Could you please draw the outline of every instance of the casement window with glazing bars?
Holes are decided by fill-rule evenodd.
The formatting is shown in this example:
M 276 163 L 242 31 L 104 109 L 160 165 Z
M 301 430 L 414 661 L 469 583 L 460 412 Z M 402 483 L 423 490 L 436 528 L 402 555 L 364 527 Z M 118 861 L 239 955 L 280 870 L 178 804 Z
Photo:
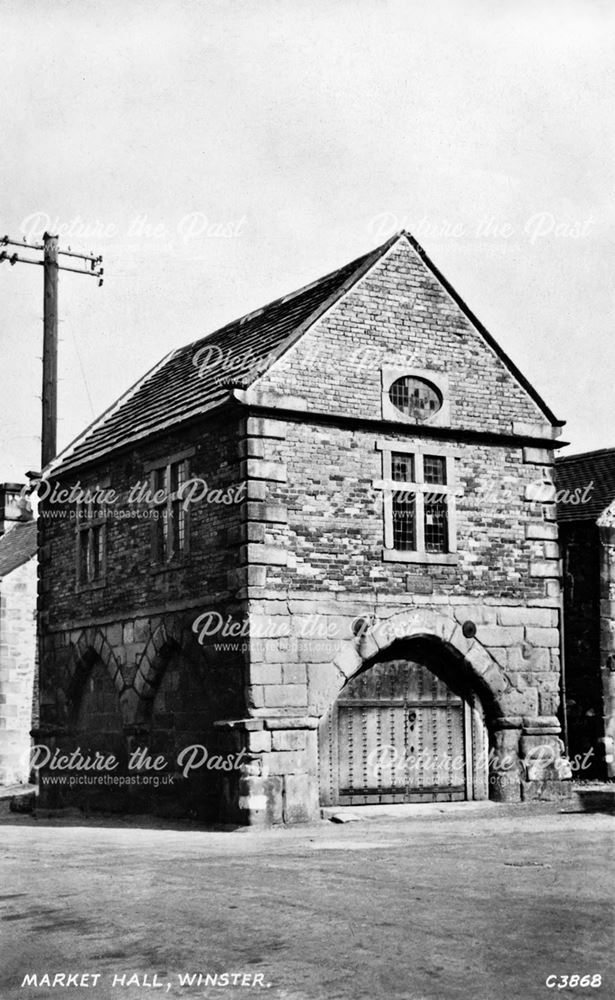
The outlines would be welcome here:
M 153 499 L 151 537 L 151 557 L 154 564 L 162 566 L 183 561 L 187 554 L 189 541 L 189 515 L 183 489 L 189 477 L 189 461 L 190 453 L 174 456 L 164 463 L 148 465 L 151 495 Z
M 377 442 L 383 457 L 383 478 L 380 484 L 384 494 L 384 542 L 383 557 L 385 561 L 439 563 L 453 563 L 457 561 L 455 493 L 455 452 L 436 446 L 409 445 L 401 442 Z
M 76 509 L 76 571 L 77 589 L 103 586 L 106 574 L 106 510 L 105 505 L 95 500 L 85 502 L 78 502 Z

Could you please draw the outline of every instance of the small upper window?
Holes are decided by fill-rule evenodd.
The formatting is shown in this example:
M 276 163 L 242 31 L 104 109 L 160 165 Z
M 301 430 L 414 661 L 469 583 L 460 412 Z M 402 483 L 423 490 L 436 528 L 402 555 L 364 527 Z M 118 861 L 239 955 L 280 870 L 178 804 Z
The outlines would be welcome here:
M 427 420 L 441 409 L 443 400 L 435 386 L 426 380 L 413 376 L 402 376 L 393 382 L 389 389 L 389 398 L 394 407 L 403 414 L 417 420 Z
M 188 464 L 186 460 L 173 461 L 151 470 L 151 489 L 155 499 L 157 518 L 153 523 L 152 542 L 152 556 L 155 563 L 164 564 L 182 559 L 186 555 L 187 538 L 188 512 L 182 500 L 182 488 L 188 479 Z
M 78 588 L 101 586 L 104 582 L 106 571 L 106 554 L 105 550 L 106 516 L 105 506 L 96 500 L 90 500 L 86 502 L 78 502 L 76 516 L 77 566 L 77 584 Z

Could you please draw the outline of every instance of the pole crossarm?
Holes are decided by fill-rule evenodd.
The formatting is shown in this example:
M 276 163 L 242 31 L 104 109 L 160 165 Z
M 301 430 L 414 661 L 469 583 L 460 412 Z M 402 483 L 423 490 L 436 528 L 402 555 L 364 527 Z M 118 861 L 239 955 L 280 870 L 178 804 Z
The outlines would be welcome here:
M 0 251 L 0 262 L 8 260 L 11 265 L 20 262 L 43 266 L 44 261 L 38 261 L 19 256 L 17 253 L 9 253 L 5 251 Z
M 17 246 L 22 248 L 26 248 L 34 250 L 44 250 L 44 244 L 35 244 L 27 243 L 24 239 L 20 241 L 12 239 L 6 235 L 0 239 L 0 244 L 5 245 Z M 73 251 L 69 248 L 65 250 L 58 249 L 58 253 L 65 256 L 75 257 L 90 261 L 96 264 L 102 263 L 102 256 L 97 256 L 93 254 L 84 254 Z
M 9 245 L 36 250 L 44 250 L 44 244 L 35 244 L 27 243 L 25 239 L 19 241 L 17 240 L 13 240 L 6 235 L 0 239 L 0 243 L 4 245 Z
M 43 260 L 36 260 L 5 249 L 0 249 L 0 263 L 7 261 L 11 264 L 26 263 L 44 267 L 43 309 L 43 364 L 42 397 L 41 461 L 43 470 L 56 456 L 57 408 L 58 281 L 58 271 L 65 271 L 97 278 L 99 288 L 103 283 L 102 256 L 75 252 L 70 249 L 60 250 L 58 246 L 58 237 L 45 232 L 42 244 L 34 244 L 11 239 L 8 235 L 0 238 L 0 247 L 15 247 L 42 252 Z M 84 262 L 83 267 L 74 267 L 58 263 L 60 255 L 78 259 Z
M 76 268 L 60 265 L 58 265 L 58 270 L 70 272 L 100 278 L 99 287 L 103 282 L 104 269 L 102 268 L 88 270 L 81 268 Z
M 55 263 L 58 270 L 62 270 L 97 278 L 100 288 L 104 282 L 104 270 L 102 266 L 103 257 L 90 254 L 84 254 L 70 250 L 61 250 L 57 248 L 57 255 L 61 255 L 79 259 L 90 263 L 90 268 L 84 267 L 76 267 Z M 44 266 L 44 261 L 34 260 L 28 257 L 21 256 L 17 252 L 11 253 L 1 249 L 0 254 L 0 263 L 7 261 L 12 265 L 18 262 Z M 46 244 L 31 244 L 24 241 L 13 240 L 6 235 L 0 239 L 0 246 L 12 246 L 34 250 L 44 251 Z
M 91 254 L 83 254 L 76 252 L 70 250 L 70 248 L 67 250 L 58 250 L 59 254 L 66 256 L 75 257 L 91 261 L 93 265 L 101 263 L 103 259 L 102 256 L 95 256 Z

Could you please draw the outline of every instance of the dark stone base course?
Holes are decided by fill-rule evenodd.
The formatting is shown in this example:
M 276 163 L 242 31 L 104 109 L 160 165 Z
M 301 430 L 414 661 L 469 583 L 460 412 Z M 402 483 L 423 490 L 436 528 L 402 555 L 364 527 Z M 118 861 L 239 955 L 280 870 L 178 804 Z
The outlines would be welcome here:
M 37 741 L 68 756 L 78 749 L 84 758 L 97 752 L 104 756 L 113 755 L 119 764 L 114 771 L 40 769 L 39 807 L 53 809 L 78 808 L 88 812 L 103 812 L 117 814 L 150 814 L 158 817 L 195 819 L 210 823 L 233 822 L 231 802 L 237 798 L 236 785 L 239 777 L 219 767 L 208 768 L 205 763 L 184 776 L 177 757 L 186 746 L 198 745 L 206 747 L 209 761 L 216 758 L 226 761 L 237 753 L 238 745 L 236 734 L 229 734 L 197 725 L 201 720 L 197 716 L 194 731 L 182 733 L 166 730 L 129 727 L 123 732 L 103 732 L 40 734 Z M 136 750 L 146 748 L 149 767 L 128 769 L 128 761 Z M 81 776 L 102 781 L 70 785 L 70 779 Z M 163 757 L 167 765 L 157 771 L 150 765 L 159 757 Z M 56 781 L 57 776 L 67 780 Z
M 224 807 L 223 780 L 214 774 L 193 774 L 186 778 L 176 771 L 170 770 L 163 773 L 172 775 L 175 779 L 172 784 L 165 783 L 162 774 L 157 788 L 154 783 L 138 784 L 93 784 L 72 786 L 46 783 L 45 779 L 50 772 L 41 772 L 40 792 L 36 808 L 55 809 L 78 808 L 87 813 L 108 813 L 120 815 L 146 814 L 169 819 L 196 819 L 212 823 L 227 822 L 228 814 Z M 119 778 L 125 777 L 130 781 L 136 772 L 128 772 L 122 767 L 116 773 Z

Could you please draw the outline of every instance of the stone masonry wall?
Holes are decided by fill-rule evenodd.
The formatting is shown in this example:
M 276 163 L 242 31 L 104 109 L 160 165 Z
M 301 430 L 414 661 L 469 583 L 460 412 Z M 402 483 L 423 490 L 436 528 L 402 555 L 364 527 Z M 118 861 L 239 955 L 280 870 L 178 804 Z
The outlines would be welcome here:
M 215 648 L 199 645 L 192 623 L 206 608 L 241 617 L 246 607 L 241 593 L 248 576 L 227 554 L 229 538 L 237 538 L 242 520 L 242 503 L 196 502 L 189 507 L 189 554 L 182 565 L 162 569 L 151 564 L 151 524 L 145 503 L 137 508 L 145 516 L 125 518 L 128 490 L 148 477 L 145 464 L 195 447 L 188 475 L 205 480 L 209 490 L 225 490 L 239 484 L 240 464 L 238 425 L 226 415 L 143 444 L 94 469 L 64 476 L 61 484 L 67 488 L 79 482 L 83 489 L 106 483 L 120 495 L 107 516 L 107 573 L 103 587 L 79 590 L 76 586 L 75 521 L 54 513 L 59 510 L 69 513 L 70 505 L 41 503 L 42 562 L 39 599 L 43 613 L 40 742 L 67 751 L 79 747 L 115 753 L 124 768 L 129 754 L 139 746 L 166 757 L 172 765 L 182 748 L 195 744 L 205 745 L 209 754 L 228 748 L 226 737 L 213 726 L 216 719 L 244 714 L 244 656 L 241 650 L 220 656 Z M 76 803 L 111 809 L 147 809 L 172 815 L 176 813 L 216 817 L 221 799 L 234 797 L 215 772 L 204 769 L 184 780 L 178 767 L 169 767 L 175 778 L 173 786 L 103 787 L 43 787 L 47 800 L 56 804 Z
M 450 426 L 487 431 L 511 432 L 513 422 L 545 423 L 546 417 L 429 271 L 405 238 L 398 241 L 383 259 L 299 340 L 258 382 L 259 391 L 302 398 L 306 409 L 381 420 L 381 371 L 384 366 L 411 366 L 446 374 L 450 382 Z
M 572 523 L 562 522 L 559 527 L 563 560 L 564 606 L 565 622 L 566 698 L 567 705 L 569 748 L 571 757 L 585 754 L 593 748 L 592 767 L 588 774 L 599 775 L 602 767 L 599 739 L 602 735 L 602 721 L 603 711 L 600 678 L 600 552 L 599 532 L 594 521 Z
M 261 409 L 246 421 L 246 473 L 258 502 L 277 512 L 275 521 L 262 526 L 259 544 L 246 544 L 239 558 L 261 576 L 249 592 L 251 621 L 259 637 L 250 644 L 248 703 L 253 719 L 245 736 L 255 755 L 244 789 L 246 809 L 267 818 L 304 819 L 317 815 L 317 727 L 345 681 L 378 649 L 379 624 L 385 619 L 434 636 L 472 661 L 477 680 L 491 696 L 491 745 L 521 756 L 538 741 L 550 742 L 559 756 L 560 614 L 560 567 L 554 504 L 545 502 L 541 486 L 552 464 L 552 428 L 547 416 L 450 297 L 405 238 L 400 239 L 377 265 L 314 324 L 241 398 Z M 383 560 L 384 530 L 381 453 L 376 440 L 418 442 L 425 452 L 431 439 L 401 420 L 368 430 L 360 422 L 383 420 L 383 368 L 428 370 L 447 379 L 447 419 L 430 443 L 456 449 L 457 565 L 419 565 Z M 532 796 L 544 777 L 560 777 L 566 768 L 549 775 L 523 770 L 515 786 L 498 790 L 502 797 Z M 358 616 L 371 624 L 368 641 L 351 638 L 353 623 Z M 476 627 L 476 635 L 468 640 L 459 628 L 464 621 Z M 486 440 L 485 431 L 508 438 Z
M 383 530 L 382 492 L 373 485 L 383 475 L 374 433 L 290 420 L 247 418 L 246 440 L 257 457 L 245 469 L 259 489 L 260 504 L 277 512 L 275 523 L 267 524 L 261 543 L 246 546 L 240 556 L 262 572 L 258 585 L 249 587 L 251 624 L 256 637 L 250 644 L 248 704 L 254 720 L 245 740 L 255 756 L 246 800 L 259 804 L 268 816 L 289 821 L 315 817 L 318 810 L 316 728 L 347 678 L 363 663 L 351 628 L 358 616 L 376 624 L 404 612 L 434 615 L 450 624 L 450 634 L 468 619 L 477 626 L 475 640 L 455 639 L 465 656 L 473 646 L 485 653 L 484 670 L 496 691 L 500 714 L 491 727 L 494 741 L 522 753 L 522 741 L 554 741 L 558 751 L 560 662 L 560 568 L 554 505 L 533 500 L 551 455 L 522 446 L 476 446 L 457 440 L 457 524 L 459 559 L 457 566 L 423 566 L 382 562 Z M 532 795 L 532 783 L 521 783 L 505 796 Z M 389 439 L 410 439 L 400 432 Z
M 32 702 L 35 677 L 36 643 L 35 601 L 37 572 L 36 559 L 32 558 L 8 574 L 0 583 L 0 785 L 28 782 L 29 778 L 29 758 Z
M 552 463 L 552 427 L 547 416 L 438 283 L 406 240 L 402 240 L 255 383 L 234 393 L 245 408 L 241 421 L 226 414 L 135 448 L 97 472 L 125 490 L 149 459 L 195 444 L 191 473 L 217 484 L 245 481 L 245 500 L 235 508 L 198 507 L 191 516 L 191 554 L 184 568 L 155 574 L 148 562 L 149 526 L 138 521 L 112 524 L 108 533 L 109 573 L 105 588 L 77 594 L 74 587 L 74 532 L 65 522 L 45 522 L 41 595 L 45 634 L 42 716 L 51 738 L 79 738 L 78 705 L 94 663 L 104 665 L 117 693 L 125 741 L 145 735 L 170 748 L 200 731 L 247 755 L 239 773 L 195 792 L 190 802 L 219 798 L 227 816 L 246 823 L 304 821 L 318 816 L 318 726 L 346 680 L 393 640 L 386 629 L 401 629 L 404 636 L 428 635 L 463 657 L 486 701 L 491 745 L 521 761 L 529 749 L 546 741 L 559 756 L 560 567 L 554 504 L 544 501 L 539 487 Z M 415 441 L 456 450 L 457 564 L 424 565 L 385 561 L 381 451 L 376 442 Z M 447 380 L 448 423 L 431 437 L 402 421 L 382 420 L 382 368 L 429 369 Z M 500 798 L 533 797 L 564 773 L 559 760 L 550 772 L 519 764 L 513 782 L 494 790 Z M 247 616 L 252 635 L 194 637 L 194 616 L 209 609 L 242 628 Z M 369 627 L 356 637 L 352 625 L 359 616 Z M 206 698 L 200 702 L 196 678 L 204 678 Z
M 145 503 L 128 505 L 127 498 L 131 487 L 150 479 L 145 465 L 194 447 L 196 452 L 189 460 L 191 478 L 205 480 L 210 490 L 224 490 L 240 481 L 237 424 L 219 415 L 212 420 L 150 440 L 88 470 L 65 473 L 59 483 L 65 489 L 79 484 L 84 490 L 106 482 L 118 495 L 117 501 L 108 506 L 107 535 L 107 574 L 104 588 L 76 588 L 76 556 L 74 504 L 42 502 L 39 508 L 41 531 L 41 582 L 47 628 L 53 630 L 77 623 L 121 618 L 125 609 L 149 607 L 164 611 L 189 602 L 214 601 L 227 591 L 226 533 L 240 521 L 240 505 L 201 501 L 190 504 L 190 551 L 184 565 L 162 570 L 152 565 L 151 552 L 152 506 Z

